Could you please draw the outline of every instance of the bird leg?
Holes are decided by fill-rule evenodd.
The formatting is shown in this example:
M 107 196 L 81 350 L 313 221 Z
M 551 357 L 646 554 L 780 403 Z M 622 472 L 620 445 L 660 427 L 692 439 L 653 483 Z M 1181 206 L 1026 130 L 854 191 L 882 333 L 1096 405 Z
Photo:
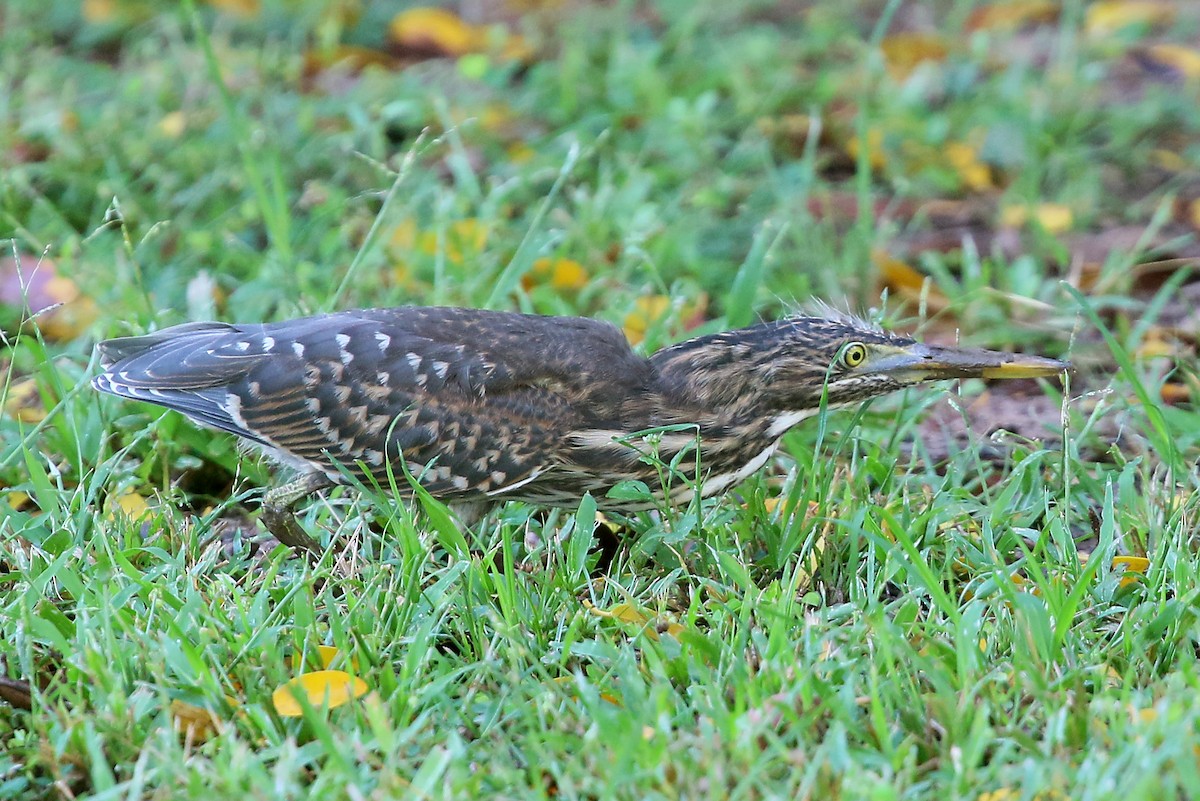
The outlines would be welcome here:
M 293 481 L 271 489 L 263 496 L 260 518 L 270 534 L 280 542 L 290 547 L 296 552 L 313 560 L 317 559 L 323 554 L 319 544 L 304 532 L 296 520 L 294 509 L 299 502 L 314 493 L 331 485 L 331 481 L 321 472 L 308 473 Z

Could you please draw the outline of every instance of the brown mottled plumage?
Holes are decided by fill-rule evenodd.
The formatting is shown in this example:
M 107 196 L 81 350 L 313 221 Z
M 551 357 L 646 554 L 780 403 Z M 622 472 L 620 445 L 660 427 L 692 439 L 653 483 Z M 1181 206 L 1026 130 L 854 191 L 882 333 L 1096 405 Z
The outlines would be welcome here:
M 303 474 L 279 497 L 286 508 L 307 493 L 343 479 L 339 468 L 366 471 L 386 483 L 388 470 L 399 475 L 399 459 L 432 495 L 452 503 L 490 503 L 513 498 L 544 505 L 572 507 L 589 491 L 603 508 L 622 506 L 604 494 L 622 480 L 639 479 L 661 493 L 659 468 L 641 455 L 637 433 L 658 428 L 657 457 L 667 463 L 687 449 L 678 466 L 691 477 L 670 486 L 672 501 L 720 492 L 762 467 L 786 431 L 825 403 L 832 407 L 877 396 L 908 385 L 944 378 L 1052 375 L 1064 369 L 1064 363 L 1038 357 L 927 346 L 847 318 L 798 317 L 692 339 L 644 357 L 636 354 L 618 329 L 600 321 L 454 308 L 407 307 L 343 312 L 270 324 L 189 323 L 147 335 L 105 341 L 99 347 L 105 371 L 92 382 L 101 391 L 177 409 L 199 423 L 243 436 Z M 700 477 L 694 476 L 696 441 L 700 444 Z

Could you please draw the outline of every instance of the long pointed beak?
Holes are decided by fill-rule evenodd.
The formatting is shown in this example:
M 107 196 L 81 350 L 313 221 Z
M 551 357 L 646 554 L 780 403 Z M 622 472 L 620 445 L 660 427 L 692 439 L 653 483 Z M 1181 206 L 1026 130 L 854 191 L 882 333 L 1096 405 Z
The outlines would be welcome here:
M 984 378 L 1024 378 L 1047 377 L 1062 373 L 1070 368 L 1069 362 L 1037 356 L 978 349 L 963 349 L 916 344 L 900 356 L 893 368 L 896 373 L 904 374 L 913 382 L 979 377 Z

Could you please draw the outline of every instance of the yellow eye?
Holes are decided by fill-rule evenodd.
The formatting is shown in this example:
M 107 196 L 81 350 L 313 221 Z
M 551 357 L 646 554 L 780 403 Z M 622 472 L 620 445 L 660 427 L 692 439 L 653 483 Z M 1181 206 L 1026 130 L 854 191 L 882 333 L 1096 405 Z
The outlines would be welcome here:
M 855 368 L 862 364 L 866 359 L 867 355 L 867 348 L 861 343 L 854 342 L 849 344 L 844 347 L 841 355 L 841 360 L 842 364 L 849 368 Z

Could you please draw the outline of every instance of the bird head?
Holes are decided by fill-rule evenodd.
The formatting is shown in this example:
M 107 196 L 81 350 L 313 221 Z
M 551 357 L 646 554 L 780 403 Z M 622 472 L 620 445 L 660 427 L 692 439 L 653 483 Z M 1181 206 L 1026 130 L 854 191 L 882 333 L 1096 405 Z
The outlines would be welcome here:
M 827 405 L 834 406 L 876 397 L 905 387 L 938 380 L 970 378 L 1026 378 L 1056 375 L 1067 369 L 1068 364 L 1051 358 L 987 350 L 927 345 L 901 335 L 888 333 L 855 320 L 797 317 L 772 325 L 775 344 L 763 353 L 762 370 L 786 408 L 798 402 L 806 409 L 818 406 L 824 393 Z
M 890 333 L 854 318 L 801 316 L 702 337 L 661 351 L 653 357 L 663 372 L 676 375 L 692 394 L 716 405 L 756 407 L 763 411 L 797 414 L 818 409 L 822 403 L 834 407 L 877 397 L 909 386 L 946 379 L 977 378 L 1024 378 L 1057 375 L 1069 367 L 1068 363 L 1044 357 L 985 350 L 926 345 L 908 337 Z

